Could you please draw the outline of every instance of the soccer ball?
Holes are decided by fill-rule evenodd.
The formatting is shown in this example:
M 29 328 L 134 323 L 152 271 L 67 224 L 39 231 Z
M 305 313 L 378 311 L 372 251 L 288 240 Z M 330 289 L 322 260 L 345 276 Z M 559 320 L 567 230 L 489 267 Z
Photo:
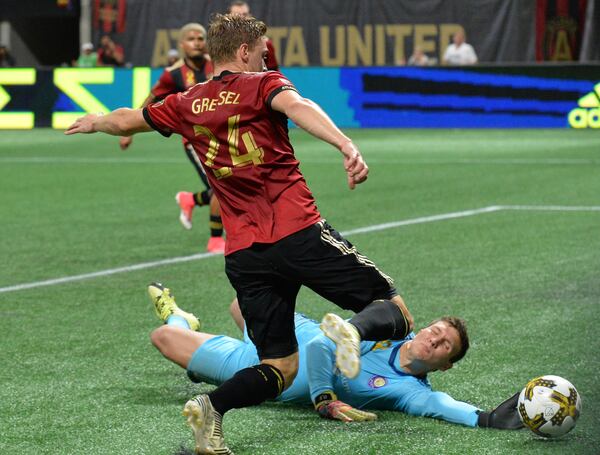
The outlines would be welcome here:
M 556 438 L 564 435 L 574 428 L 581 411 L 582 401 L 575 387 L 568 381 L 562 377 L 551 375 L 546 375 L 531 380 L 521 392 L 518 399 L 518 410 L 521 420 L 525 426 L 538 435 L 547 438 Z

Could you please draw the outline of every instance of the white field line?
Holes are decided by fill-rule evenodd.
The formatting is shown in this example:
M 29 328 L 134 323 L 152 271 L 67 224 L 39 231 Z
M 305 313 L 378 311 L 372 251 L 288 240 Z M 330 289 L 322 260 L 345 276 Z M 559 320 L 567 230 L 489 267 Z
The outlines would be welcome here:
M 502 210 L 513 210 L 536 211 L 589 211 L 600 211 L 600 206 L 545 206 L 523 205 L 502 205 L 497 207 Z
M 474 159 L 466 158 L 446 159 L 442 158 L 438 159 L 422 158 L 405 159 L 399 158 L 386 158 L 374 156 L 366 158 L 367 164 L 389 164 L 412 165 L 503 165 L 517 165 L 515 166 L 524 165 L 574 165 L 578 166 L 585 165 L 600 165 L 600 159 L 555 158 L 545 159 L 522 159 L 518 158 L 510 159 Z M 338 162 L 335 158 L 303 156 L 301 161 L 304 162 L 326 164 Z
M 600 206 L 542 206 L 520 205 L 496 205 L 475 209 L 441 214 L 373 225 L 341 232 L 342 235 L 347 236 L 378 231 L 416 224 L 428 223 L 467 217 L 481 214 L 507 210 L 542 211 L 585 211 L 600 212 Z M 201 253 L 192 255 L 147 262 L 89 273 L 14 285 L 0 288 L 0 293 L 4 293 L 60 284 L 107 276 L 115 274 L 141 270 L 167 265 L 181 263 L 210 258 L 219 255 L 214 253 Z
M 78 275 L 64 277 L 35 282 L 21 284 L 0 288 L 0 293 L 29 289 L 39 287 L 48 286 L 106 276 L 115 274 L 141 270 L 166 265 L 187 262 L 204 259 L 214 256 L 220 255 L 216 253 L 200 253 L 188 256 L 177 257 L 127 266 Z
M 346 231 L 340 232 L 344 236 L 349 236 L 355 234 L 374 232 L 403 226 L 440 221 L 471 216 L 500 210 L 500 206 L 489 206 L 489 207 L 450 213 L 435 215 L 399 221 L 373 225 Z
M 369 163 L 403 164 L 408 165 L 450 165 L 454 164 L 477 165 L 600 165 L 600 159 L 557 158 L 529 159 L 516 158 L 512 159 L 472 159 L 468 158 L 446 159 L 419 159 L 385 158 L 374 156 L 367 159 Z M 0 157 L 0 163 L 13 164 L 111 164 L 186 164 L 188 160 L 173 158 L 116 157 L 44 157 L 40 156 L 22 157 Z M 317 163 L 338 163 L 341 161 L 332 155 L 330 158 L 319 156 L 312 157 L 308 155 L 302 158 L 302 162 Z
M 17 164 L 184 164 L 188 162 L 184 159 L 152 158 L 136 157 L 108 158 L 96 157 L 85 158 L 79 157 L 0 157 L 0 163 Z

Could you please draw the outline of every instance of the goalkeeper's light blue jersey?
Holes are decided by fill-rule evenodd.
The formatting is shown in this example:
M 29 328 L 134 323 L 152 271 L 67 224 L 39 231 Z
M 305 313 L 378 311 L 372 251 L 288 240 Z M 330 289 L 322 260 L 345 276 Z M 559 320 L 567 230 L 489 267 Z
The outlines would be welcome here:
M 477 424 L 477 408 L 469 404 L 455 400 L 445 393 L 433 391 L 427 377 L 418 378 L 403 372 L 399 363 L 399 348 L 415 336 L 411 334 L 401 341 L 361 342 L 361 371 L 355 379 L 348 379 L 335 369 L 335 344 L 321 333 L 318 323 L 297 313 L 295 319 L 300 361 L 298 374 L 292 385 L 278 397 L 276 401 L 310 404 L 315 397 L 327 390 L 333 390 L 340 400 L 357 408 L 401 411 L 412 415 L 432 417 L 473 427 Z M 220 383 L 232 376 L 239 370 L 259 363 L 256 351 L 245 332 L 243 341 L 225 337 L 214 338 L 202 345 L 194 355 L 188 367 L 188 374 L 192 380 L 202 380 L 213 383 Z
M 308 381 L 310 388 L 311 400 L 327 390 L 333 390 L 341 401 L 358 408 L 390 410 L 401 411 L 411 415 L 432 417 L 473 427 L 477 425 L 478 416 L 476 407 L 469 404 L 455 400 L 445 393 L 432 390 L 430 383 L 426 376 L 418 377 L 403 372 L 400 366 L 399 350 L 402 345 L 415 337 L 413 332 L 401 341 L 361 342 L 361 370 L 356 378 L 348 379 L 335 370 L 335 344 L 321 333 L 316 336 L 308 343 L 306 350 L 306 362 L 312 367 L 308 371 Z

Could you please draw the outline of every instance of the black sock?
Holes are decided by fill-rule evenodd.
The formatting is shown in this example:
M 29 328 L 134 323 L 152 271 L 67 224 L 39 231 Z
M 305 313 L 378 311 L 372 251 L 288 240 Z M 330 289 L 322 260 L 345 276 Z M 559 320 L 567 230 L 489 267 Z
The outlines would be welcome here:
M 220 216 L 210 215 L 210 220 L 209 225 L 210 227 L 211 237 L 221 237 L 223 233 L 223 227 L 222 220 Z
M 190 161 L 196 170 L 199 177 L 207 189 L 210 189 L 207 177 L 197 156 L 192 145 L 188 143 L 187 145 L 184 145 L 184 149 L 187 156 Z
M 194 193 L 194 199 L 195 203 L 197 206 L 201 206 L 208 205 L 210 202 L 211 194 L 211 190 L 205 190 L 205 191 Z
M 233 408 L 241 408 L 260 404 L 269 399 L 274 399 L 283 391 L 284 383 L 283 376 L 277 368 L 271 365 L 265 364 L 260 364 L 252 367 L 243 369 L 237 372 L 233 377 L 226 381 L 208 395 L 213 406 L 218 413 L 222 415 L 229 410 Z
M 388 339 L 397 340 L 405 338 L 408 334 L 409 326 L 408 321 L 398 306 L 389 300 L 375 300 L 361 311 L 348 321 L 356 327 L 362 340 L 379 341 Z

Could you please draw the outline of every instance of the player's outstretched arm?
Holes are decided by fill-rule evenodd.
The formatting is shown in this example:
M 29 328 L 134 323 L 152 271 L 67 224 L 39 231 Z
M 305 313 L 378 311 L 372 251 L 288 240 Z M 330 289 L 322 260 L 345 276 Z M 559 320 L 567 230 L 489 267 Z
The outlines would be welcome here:
M 432 390 L 428 387 L 421 384 L 413 384 L 407 383 L 404 387 L 397 389 L 396 396 L 397 400 L 393 407 L 393 410 L 404 412 L 410 415 L 434 418 L 457 424 L 473 427 L 477 426 L 478 415 L 479 409 L 471 404 L 456 400 L 446 393 Z
M 316 410 L 321 417 L 347 422 L 356 421 L 368 421 L 378 419 L 375 414 L 357 409 L 339 400 L 333 391 L 335 355 L 335 344 L 322 334 L 314 337 L 307 345 L 306 352 L 307 372 L 310 394 Z M 361 345 L 361 353 L 367 352 L 372 344 L 364 341 Z
M 512 430 L 522 429 L 524 426 L 519 416 L 518 409 L 518 403 L 519 391 L 512 396 L 497 406 L 496 408 L 489 412 L 479 411 L 478 424 L 479 427 Z
M 444 392 L 434 391 L 428 389 L 413 393 L 400 395 L 393 409 L 417 416 L 431 417 L 458 424 L 474 427 L 492 428 L 508 430 L 514 430 L 524 428 L 518 416 L 516 406 L 518 394 L 506 400 L 493 410 L 489 412 L 485 412 L 470 404 L 456 400 Z
M 284 114 L 300 127 L 316 137 L 338 148 L 344 156 L 344 166 L 347 174 L 349 189 L 354 189 L 356 185 L 364 182 L 367 178 L 369 169 L 358 149 L 347 136 L 343 134 L 324 111 L 315 103 L 308 99 L 302 97 L 296 92 L 292 90 L 284 90 L 274 96 L 271 102 L 271 107 L 275 110 Z
M 119 138 L 119 145 L 121 149 L 121 150 L 125 150 L 129 148 L 131 145 L 133 141 L 133 136 L 123 136 Z M 153 103 L 153 102 L 157 101 L 157 99 L 151 91 L 140 107 L 141 108 L 147 107 L 148 105 Z
M 141 109 L 136 109 L 120 108 L 106 115 L 100 114 L 89 114 L 76 120 L 64 133 L 70 135 L 79 133 L 84 134 L 99 132 L 117 136 L 128 136 L 140 132 L 148 132 L 153 130 L 144 119 Z

